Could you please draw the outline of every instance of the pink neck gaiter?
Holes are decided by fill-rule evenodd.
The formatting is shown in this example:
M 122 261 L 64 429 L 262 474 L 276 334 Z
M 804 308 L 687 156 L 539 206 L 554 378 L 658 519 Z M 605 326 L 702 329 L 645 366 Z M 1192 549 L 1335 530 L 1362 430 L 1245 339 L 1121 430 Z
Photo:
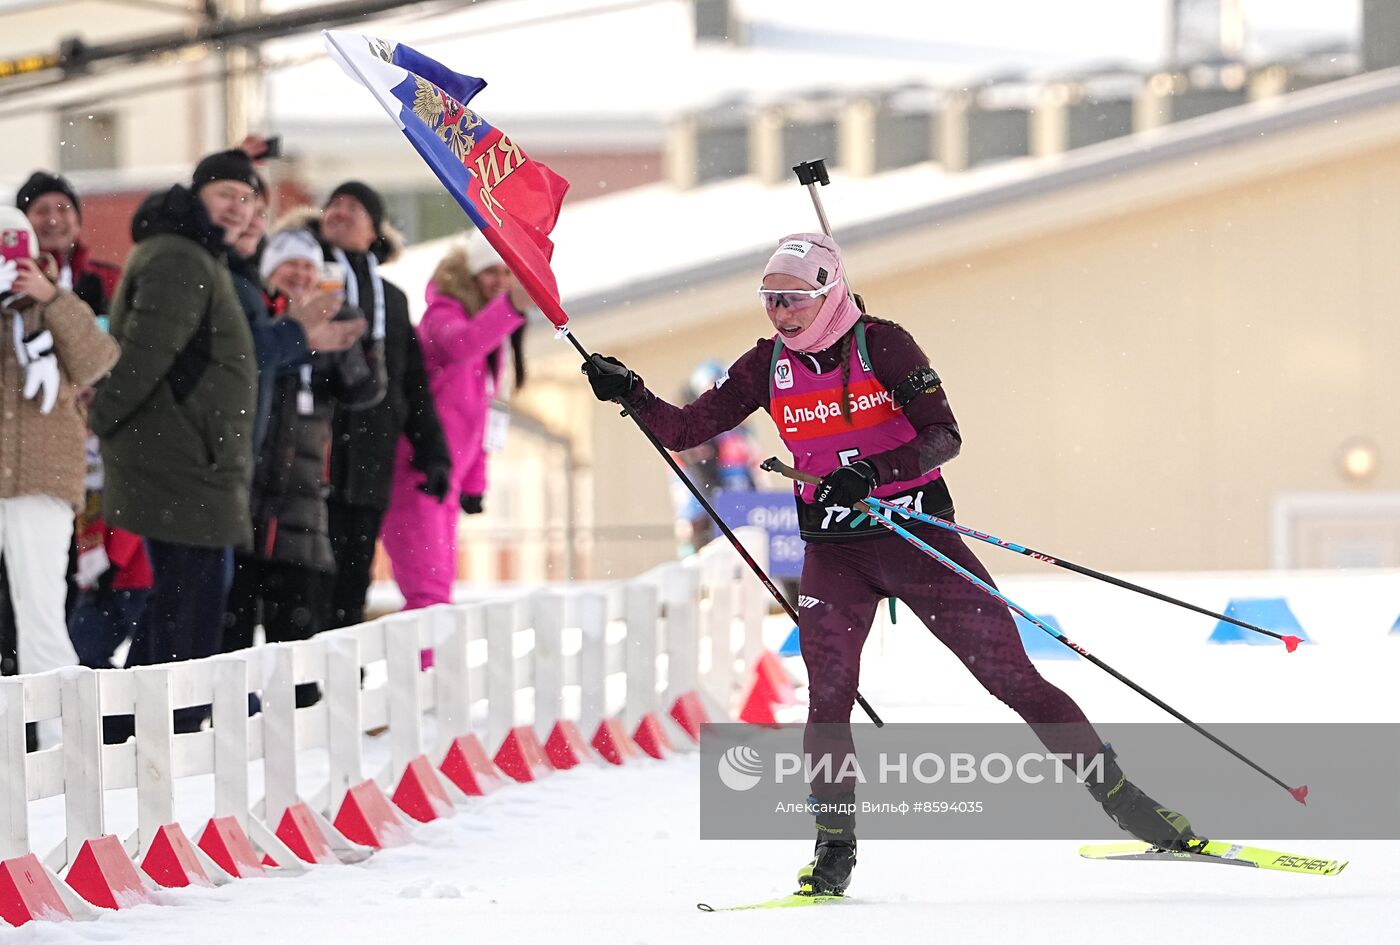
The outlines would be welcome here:
M 780 336 L 781 343 L 789 349 L 806 353 L 823 351 L 835 343 L 857 323 L 862 313 L 843 285 L 839 286 L 823 300 L 823 304 L 816 317 L 806 329 L 792 337 Z

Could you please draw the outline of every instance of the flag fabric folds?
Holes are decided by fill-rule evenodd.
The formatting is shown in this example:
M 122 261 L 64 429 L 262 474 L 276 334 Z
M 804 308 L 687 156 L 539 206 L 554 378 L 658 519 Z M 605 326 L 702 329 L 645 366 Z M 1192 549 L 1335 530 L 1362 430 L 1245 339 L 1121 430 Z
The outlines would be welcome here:
M 545 165 L 528 157 L 515 142 L 468 107 L 472 97 L 488 84 L 482 79 L 458 73 L 412 48 L 352 32 L 336 30 L 322 32 L 329 53 L 348 75 L 367 88 L 396 122 L 408 140 L 501 256 L 531 297 L 555 326 L 564 327 L 567 323 L 550 263 L 554 247 L 549 238 L 569 184 Z

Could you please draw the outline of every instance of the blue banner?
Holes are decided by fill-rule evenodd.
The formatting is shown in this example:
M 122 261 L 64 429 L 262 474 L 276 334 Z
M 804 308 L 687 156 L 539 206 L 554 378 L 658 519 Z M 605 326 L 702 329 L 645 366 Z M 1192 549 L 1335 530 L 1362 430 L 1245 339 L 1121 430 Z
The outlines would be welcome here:
M 776 579 L 797 579 L 801 573 L 805 544 L 799 536 L 797 514 L 793 494 L 789 491 L 776 492 L 720 492 L 712 502 L 717 512 L 732 529 L 747 525 L 763 528 L 769 535 L 769 575 Z

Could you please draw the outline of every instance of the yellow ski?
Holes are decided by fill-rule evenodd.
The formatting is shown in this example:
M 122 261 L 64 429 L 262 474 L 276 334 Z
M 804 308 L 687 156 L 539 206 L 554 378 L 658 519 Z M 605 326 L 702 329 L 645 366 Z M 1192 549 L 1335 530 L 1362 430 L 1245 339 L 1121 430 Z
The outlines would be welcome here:
M 1189 861 L 1241 866 L 1288 872 L 1324 876 L 1337 875 L 1347 866 L 1349 862 L 1278 851 L 1221 841 L 1204 841 L 1188 850 L 1164 850 L 1139 841 L 1127 841 L 1113 843 L 1084 845 L 1080 849 L 1079 854 L 1087 859 L 1124 860 Z

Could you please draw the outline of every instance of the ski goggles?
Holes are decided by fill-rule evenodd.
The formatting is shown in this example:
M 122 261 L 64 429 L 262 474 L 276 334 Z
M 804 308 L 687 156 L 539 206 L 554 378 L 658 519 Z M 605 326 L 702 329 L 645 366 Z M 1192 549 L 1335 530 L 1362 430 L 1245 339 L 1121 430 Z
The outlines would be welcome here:
M 838 277 L 830 283 L 818 289 L 812 290 L 772 289 L 758 288 L 758 295 L 766 311 L 778 308 L 801 308 L 824 296 L 834 287 L 843 281 L 843 277 Z

